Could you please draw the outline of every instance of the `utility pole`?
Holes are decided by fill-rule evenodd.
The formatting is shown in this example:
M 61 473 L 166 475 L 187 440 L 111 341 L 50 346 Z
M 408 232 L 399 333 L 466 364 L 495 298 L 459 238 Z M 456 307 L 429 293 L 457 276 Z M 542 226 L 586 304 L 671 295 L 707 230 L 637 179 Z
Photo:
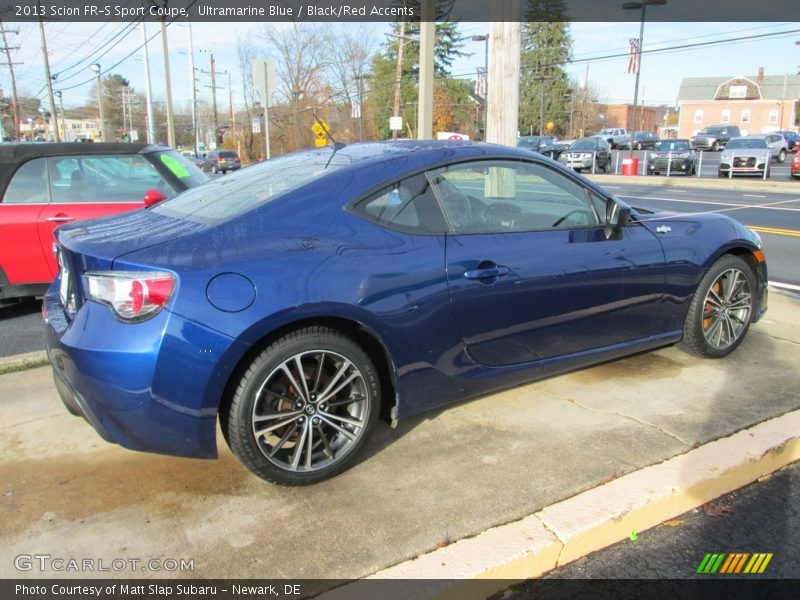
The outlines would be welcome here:
M 403 56 L 405 33 L 405 27 L 406 23 L 404 17 L 400 23 L 400 34 L 398 38 L 398 50 L 395 85 L 393 107 L 393 116 L 398 118 L 400 112 L 401 90 L 401 84 L 403 60 Z M 398 130 L 394 129 L 392 132 L 392 139 L 396 140 L 398 136 Z
M 122 100 L 123 120 L 123 130 L 127 130 L 127 115 L 125 97 L 125 93 L 126 87 L 122 85 L 120 88 Z
M 57 143 L 61 141 L 59 131 L 55 107 L 55 103 L 50 72 L 44 28 L 42 19 L 40 15 L 39 20 L 39 25 L 45 71 L 46 81 L 48 93 L 50 111 L 53 119 L 54 131 L 54 138 Z M 37 0 L 37 6 L 39 14 L 41 14 L 41 2 Z M 44 116 L 46 122 L 46 112 Z
M 164 59 L 165 83 L 167 110 L 168 144 L 172 149 L 176 147 L 175 129 L 171 89 L 171 80 L 169 62 L 169 57 L 168 40 L 165 21 L 167 17 L 162 17 L 161 22 L 161 27 L 162 43 Z M 164 4 L 166 8 L 166 0 Z
M 146 28 L 146 22 L 142 20 L 143 48 L 143 55 L 145 71 L 145 88 L 146 104 L 147 126 L 147 142 L 151 144 L 156 143 L 155 128 L 154 122 L 152 101 L 150 72 L 149 65 L 148 42 Z
M 6 33 L 10 33 L 19 34 L 19 30 L 7 30 L 3 28 L 2 20 L 0 18 L 0 31 L 2 34 L 3 48 L 6 55 L 6 64 L 9 69 L 12 88 L 12 99 L 13 97 L 12 111 L 14 122 L 14 136 L 18 142 L 20 138 L 20 121 L 18 107 L 18 102 L 16 84 L 16 80 L 14 70 L 14 65 L 21 65 L 22 63 L 12 61 L 10 52 L 20 47 L 9 47 L 7 42 Z
M 194 151 L 196 157 L 199 157 L 199 142 L 198 144 L 199 135 L 197 117 L 197 96 L 194 61 L 193 54 L 193 41 L 191 21 L 187 22 L 188 28 L 189 57 L 190 67 L 190 79 L 192 91 L 192 103 L 191 107 Z
M 233 106 L 233 99 L 232 90 L 231 75 L 230 71 L 226 71 L 228 78 L 229 102 L 229 113 L 231 126 L 232 130 L 235 125 L 235 114 Z
M 215 68 L 215 61 L 212 53 L 210 56 L 210 71 L 201 71 L 205 74 L 211 75 L 211 86 L 205 86 L 211 88 L 212 92 L 212 106 L 215 146 L 218 142 L 218 129 L 219 125 L 218 120 L 218 114 L 216 94 L 217 89 L 216 78 L 217 72 Z M 227 71 L 219 73 L 220 74 L 227 74 Z
M 434 0 L 422 0 L 422 18 L 420 22 L 420 47 L 419 70 L 419 103 L 417 119 L 417 139 L 425 140 L 432 139 L 433 130 L 433 101 L 434 67 L 435 23 L 435 9 Z
M 492 75 L 493 85 L 488 89 L 487 98 L 486 141 L 516 147 L 518 124 L 521 36 L 521 22 L 522 18 L 520 3 L 513 0 L 495 0 L 491 5 L 492 21 L 490 27 L 490 40 L 491 46 L 489 71 Z

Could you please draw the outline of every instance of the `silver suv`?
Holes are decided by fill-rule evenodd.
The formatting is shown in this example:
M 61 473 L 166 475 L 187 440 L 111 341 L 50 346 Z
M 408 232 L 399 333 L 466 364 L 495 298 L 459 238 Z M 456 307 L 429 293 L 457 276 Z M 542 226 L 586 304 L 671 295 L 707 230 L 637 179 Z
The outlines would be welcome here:
M 771 159 L 775 160 L 779 163 L 783 163 L 789 151 L 787 142 L 783 135 L 779 133 L 772 133 L 774 134 L 755 135 L 749 137 L 756 137 L 764 139 L 770 151 Z

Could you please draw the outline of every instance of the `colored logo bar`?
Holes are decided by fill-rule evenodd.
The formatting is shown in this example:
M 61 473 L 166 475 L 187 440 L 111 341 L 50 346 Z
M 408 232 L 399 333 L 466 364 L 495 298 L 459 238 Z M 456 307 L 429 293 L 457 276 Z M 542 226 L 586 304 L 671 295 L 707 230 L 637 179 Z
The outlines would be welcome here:
M 697 574 L 762 574 L 766 569 L 773 556 L 773 553 L 706 553 L 703 559 L 697 569 Z

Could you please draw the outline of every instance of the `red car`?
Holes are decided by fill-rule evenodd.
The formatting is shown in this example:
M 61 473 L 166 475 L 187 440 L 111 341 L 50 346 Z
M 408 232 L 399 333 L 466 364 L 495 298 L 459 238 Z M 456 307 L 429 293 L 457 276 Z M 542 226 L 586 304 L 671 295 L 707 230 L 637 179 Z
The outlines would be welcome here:
M 791 165 L 791 176 L 794 178 L 800 178 L 800 153 L 796 153 L 793 158 Z
M 141 208 L 152 204 L 207 181 L 208 177 L 189 160 L 169 148 L 143 144 L 113 143 L 67 143 L 53 144 L 14 143 L 0 145 L 0 275 L 0 306 L 12 299 L 43 294 L 58 271 L 53 251 L 53 231 L 59 224 Z

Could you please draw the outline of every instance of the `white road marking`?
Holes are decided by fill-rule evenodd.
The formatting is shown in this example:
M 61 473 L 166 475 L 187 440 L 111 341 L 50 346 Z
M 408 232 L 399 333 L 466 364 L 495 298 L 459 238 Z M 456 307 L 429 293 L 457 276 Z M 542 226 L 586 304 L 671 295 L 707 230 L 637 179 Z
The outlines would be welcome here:
M 742 194 L 743 197 L 763 198 L 765 198 L 768 196 L 764 195 L 746 194 Z
M 731 207 L 726 210 L 759 209 L 776 210 L 794 212 L 800 212 L 800 208 L 791 208 L 776 206 L 774 205 L 782 204 L 800 202 L 800 198 L 759 205 L 753 205 L 734 203 L 719 202 L 704 200 L 691 200 L 671 198 L 646 196 L 632 196 L 620 195 L 621 198 L 630 198 L 638 200 L 651 200 L 693 204 L 702 204 L 716 206 Z
M 797 291 L 800 292 L 800 285 L 796 285 L 772 281 L 768 281 L 768 285 L 774 287 L 781 289 L 785 289 L 793 291 Z

